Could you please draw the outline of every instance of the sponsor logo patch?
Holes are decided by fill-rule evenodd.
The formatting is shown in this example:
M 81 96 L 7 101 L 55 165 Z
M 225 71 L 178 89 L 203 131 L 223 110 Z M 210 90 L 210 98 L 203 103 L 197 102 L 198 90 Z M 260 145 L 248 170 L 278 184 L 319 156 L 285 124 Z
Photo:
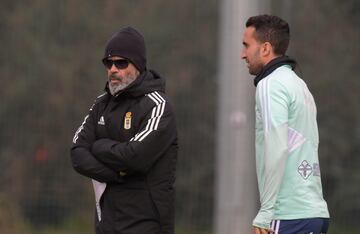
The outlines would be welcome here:
M 314 163 L 313 166 L 313 176 L 320 176 L 320 167 L 318 163 Z
M 320 176 L 320 168 L 319 163 L 313 163 L 312 165 L 305 160 L 302 162 L 298 168 L 298 171 L 302 178 L 306 180 L 310 175 L 315 176 Z
M 312 174 L 313 170 L 312 166 L 305 160 L 300 164 L 299 168 L 298 166 L 298 171 L 299 173 L 305 180 Z

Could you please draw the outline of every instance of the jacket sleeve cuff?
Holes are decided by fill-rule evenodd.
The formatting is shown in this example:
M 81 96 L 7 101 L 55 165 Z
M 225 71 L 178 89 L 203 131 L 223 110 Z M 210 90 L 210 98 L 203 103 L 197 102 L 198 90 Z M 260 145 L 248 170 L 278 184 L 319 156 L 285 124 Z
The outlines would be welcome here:
M 263 211 L 260 210 L 259 212 L 253 221 L 253 226 L 261 228 L 264 228 L 268 229 L 270 228 L 270 224 L 273 218 L 273 215 L 271 213 Z

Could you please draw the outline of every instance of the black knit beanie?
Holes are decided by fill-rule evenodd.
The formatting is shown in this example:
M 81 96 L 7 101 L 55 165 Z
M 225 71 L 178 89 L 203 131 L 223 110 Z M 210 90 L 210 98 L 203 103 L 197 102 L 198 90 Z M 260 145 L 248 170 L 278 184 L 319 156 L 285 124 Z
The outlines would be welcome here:
M 125 27 L 113 35 L 108 42 L 106 46 L 103 60 L 113 56 L 119 56 L 127 59 L 134 64 L 137 69 L 141 72 L 146 70 L 146 51 L 144 37 L 135 29 L 131 27 Z

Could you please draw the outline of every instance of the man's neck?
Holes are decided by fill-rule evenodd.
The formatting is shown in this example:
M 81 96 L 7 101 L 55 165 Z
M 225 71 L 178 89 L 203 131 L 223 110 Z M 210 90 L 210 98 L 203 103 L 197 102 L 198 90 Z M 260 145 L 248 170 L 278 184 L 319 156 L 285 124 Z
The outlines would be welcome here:
M 273 60 L 279 57 L 281 57 L 281 55 L 271 55 L 263 59 L 264 61 L 264 67 Z

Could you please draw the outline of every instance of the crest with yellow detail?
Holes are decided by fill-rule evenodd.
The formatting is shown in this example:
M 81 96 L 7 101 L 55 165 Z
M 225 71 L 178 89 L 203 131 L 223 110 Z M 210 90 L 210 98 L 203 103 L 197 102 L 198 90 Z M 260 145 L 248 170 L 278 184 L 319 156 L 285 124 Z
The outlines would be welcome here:
M 132 114 L 131 112 L 127 112 L 125 115 L 124 122 L 124 129 L 129 129 L 131 128 L 131 124 Z

